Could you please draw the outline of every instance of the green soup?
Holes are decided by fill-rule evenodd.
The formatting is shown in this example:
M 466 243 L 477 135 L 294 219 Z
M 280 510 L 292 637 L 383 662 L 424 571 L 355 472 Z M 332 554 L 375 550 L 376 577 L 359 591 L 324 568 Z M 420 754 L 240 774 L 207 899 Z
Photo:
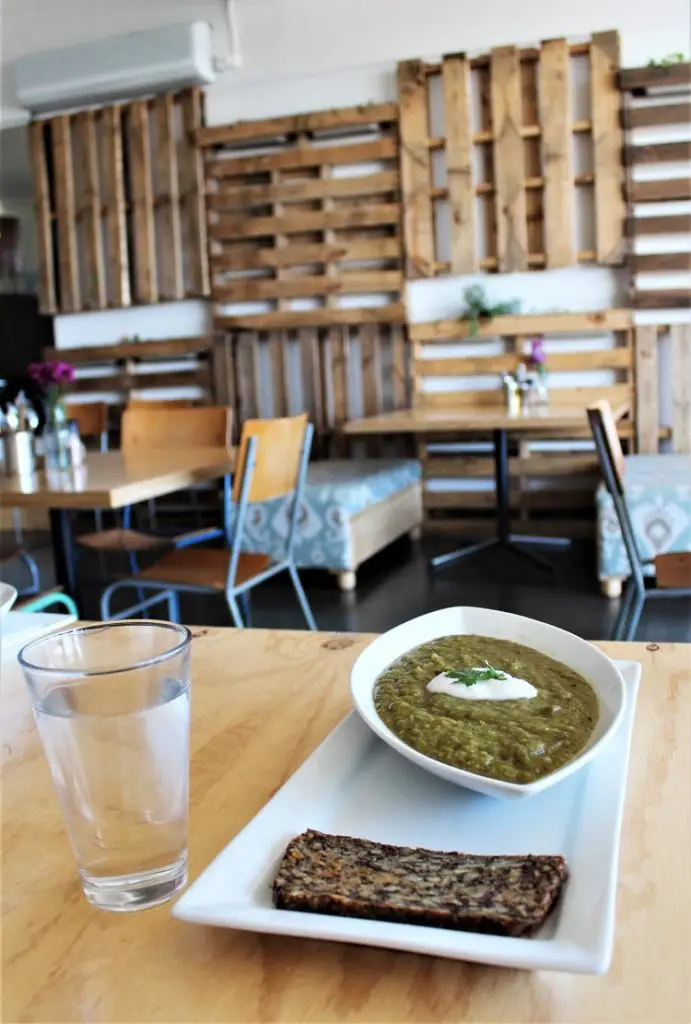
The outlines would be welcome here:
M 423 644 L 401 657 L 380 676 L 375 685 L 374 701 L 379 716 L 400 739 L 417 751 L 452 766 L 513 783 L 529 783 L 552 772 L 576 757 L 585 745 L 599 718 L 598 695 L 584 678 L 560 662 L 518 643 L 475 635 L 451 635 Z M 539 692 L 530 699 L 490 700 L 467 700 L 443 693 L 431 693 L 426 685 L 440 673 L 486 666 L 530 682 Z

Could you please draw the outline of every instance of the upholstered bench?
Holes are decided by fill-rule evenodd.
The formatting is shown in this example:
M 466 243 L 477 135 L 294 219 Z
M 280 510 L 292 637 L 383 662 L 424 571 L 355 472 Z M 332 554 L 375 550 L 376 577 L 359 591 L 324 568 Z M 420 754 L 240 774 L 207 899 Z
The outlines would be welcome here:
M 629 456 L 625 458 L 624 485 L 628 509 L 642 557 L 649 560 L 666 551 L 691 551 L 691 456 L 671 454 Z M 611 598 L 621 595 L 622 583 L 630 574 L 629 564 L 611 497 L 602 483 L 596 495 L 597 514 L 598 576 L 604 593 Z
M 298 568 L 323 568 L 335 574 L 342 589 L 351 591 L 356 586 L 356 571 L 363 562 L 406 532 L 418 536 L 422 522 L 421 467 L 415 459 L 351 459 L 316 462 L 310 466 L 300 511 L 295 548 L 295 561 Z M 286 498 L 252 504 L 248 509 L 243 546 L 244 551 L 281 555 L 284 550 L 288 527 L 289 502 Z

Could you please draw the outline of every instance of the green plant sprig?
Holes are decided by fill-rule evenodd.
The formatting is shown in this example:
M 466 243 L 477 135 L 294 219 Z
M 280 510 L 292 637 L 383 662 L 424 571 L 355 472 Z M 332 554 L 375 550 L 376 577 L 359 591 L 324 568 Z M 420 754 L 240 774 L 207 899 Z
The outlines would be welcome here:
M 503 680 L 507 674 L 494 668 L 486 661 L 485 668 L 473 668 L 446 671 L 446 675 L 454 682 L 467 686 L 472 686 L 479 682 L 496 679 Z

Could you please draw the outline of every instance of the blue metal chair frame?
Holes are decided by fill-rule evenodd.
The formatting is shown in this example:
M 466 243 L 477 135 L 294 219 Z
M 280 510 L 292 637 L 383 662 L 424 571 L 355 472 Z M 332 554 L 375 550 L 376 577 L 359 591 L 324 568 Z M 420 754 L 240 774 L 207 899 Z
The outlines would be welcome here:
M 285 556 L 280 560 L 272 562 L 266 569 L 240 584 L 235 583 L 241 553 L 242 541 L 252 477 L 255 466 L 259 439 L 253 436 L 248 442 L 238 504 L 234 522 L 231 528 L 231 500 L 230 477 L 224 479 L 224 532 L 230 548 L 230 557 L 224 592 L 232 619 L 237 629 L 246 627 L 237 600 L 246 596 L 250 590 L 284 571 L 288 572 L 309 629 L 316 630 L 317 626 L 295 565 L 293 552 L 301 499 L 304 489 L 314 428 L 309 422 L 305 429 L 293 499 Z M 217 589 L 201 585 L 137 578 L 129 578 L 117 581 L 107 587 L 101 598 L 101 619 L 128 618 L 148 604 L 148 601 L 140 602 L 115 615 L 111 615 L 110 604 L 113 594 L 126 587 L 171 592 L 175 593 L 175 602 L 170 616 L 172 621 L 178 621 L 177 592 L 218 593 Z
M 29 573 L 31 581 L 29 586 L 16 590 L 19 597 L 33 596 L 40 592 L 40 575 L 37 562 L 29 552 L 24 549 L 24 542 L 20 509 L 14 507 L 12 511 L 13 527 L 16 547 L 8 561 L 15 558 L 25 566 Z
M 646 600 L 653 599 L 685 597 L 691 596 L 691 589 L 687 587 L 650 587 L 646 585 L 645 570 L 654 565 L 654 560 L 646 560 L 641 555 L 626 503 L 624 492 L 609 445 L 601 414 L 598 409 L 588 409 L 588 416 L 600 467 L 606 487 L 612 499 L 627 556 L 631 567 L 631 574 L 625 585 L 618 615 L 612 635 L 612 640 L 633 641 Z

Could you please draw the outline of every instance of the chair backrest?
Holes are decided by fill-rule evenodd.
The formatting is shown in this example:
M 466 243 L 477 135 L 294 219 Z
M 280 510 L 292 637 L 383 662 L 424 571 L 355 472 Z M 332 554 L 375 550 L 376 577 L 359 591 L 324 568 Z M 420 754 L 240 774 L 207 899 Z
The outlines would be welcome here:
M 609 454 L 609 458 L 615 473 L 619 489 L 623 489 L 624 465 L 625 467 L 624 456 L 614 416 L 609 401 L 601 400 L 588 407 L 587 411 L 592 430 L 594 418 L 599 427 Z
M 81 438 L 100 438 L 108 432 L 108 404 L 104 402 L 89 402 L 87 403 L 68 403 L 67 408 L 67 416 L 70 421 L 76 421 Z
M 199 407 L 202 403 L 196 399 L 146 399 L 130 398 L 127 404 L 127 409 L 175 409 Z
M 614 508 L 633 575 L 639 588 L 644 587 L 642 568 L 644 563 L 638 545 L 626 502 L 623 483 L 624 475 L 624 456 L 609 402 L 600 401 L 587 408 L 587 414 L 603 479 L 613 502 Z
M 283 496 L 294 491 L 297 485 L 308 420 L 307 413 L 292 417 L 261 420 L 248 420 L 244 422 L 238 449 L 237 466 L 233 486 L 233 500 L 239 503 L 242 491 L 250 440 L 255 437 L 254 461 L 246 499 L 249 504 Z
M 232 409 L 223 405 L 197 408 L 163 409 L 128 409 L 123 413 L 121 427 L 121 441 L 123 450 L 127 452 L 157 449 L 208 447 L 231 447 Z

